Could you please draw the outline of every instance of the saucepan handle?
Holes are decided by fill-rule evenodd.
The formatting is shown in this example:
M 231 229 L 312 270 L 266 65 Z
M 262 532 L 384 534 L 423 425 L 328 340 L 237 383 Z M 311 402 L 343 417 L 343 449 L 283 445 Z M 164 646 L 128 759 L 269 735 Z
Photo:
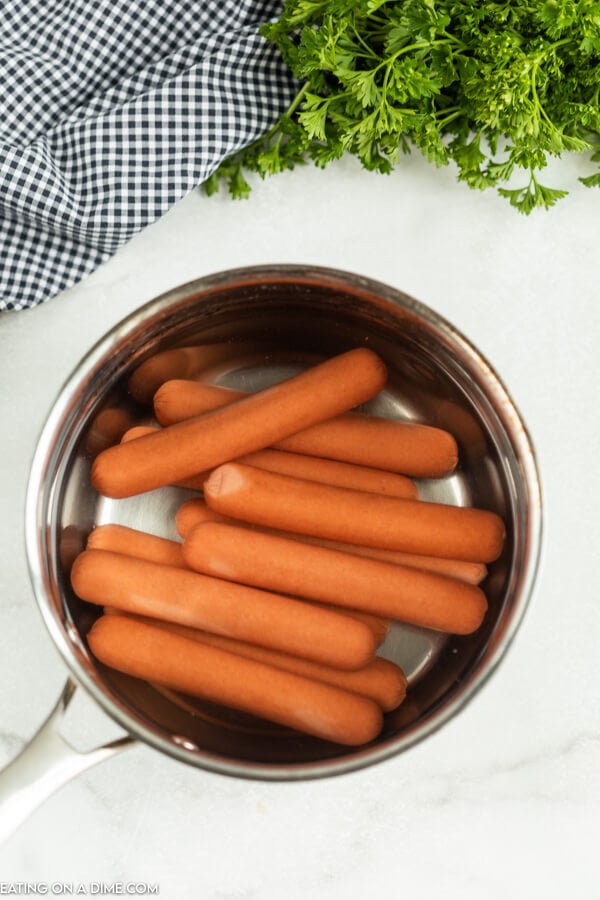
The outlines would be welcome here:
M 86 752 L 79 752 L 68 743 L 60 733 L 61 722 L 76 690 L 76 683 L 69 677 L 55 706 L 46 720 L 21 753 L 0 772 L 0 843 L 5 841 L 50 795 L 81 772 L 114 755 L 137 742 L 133 737 L 125 736 Z

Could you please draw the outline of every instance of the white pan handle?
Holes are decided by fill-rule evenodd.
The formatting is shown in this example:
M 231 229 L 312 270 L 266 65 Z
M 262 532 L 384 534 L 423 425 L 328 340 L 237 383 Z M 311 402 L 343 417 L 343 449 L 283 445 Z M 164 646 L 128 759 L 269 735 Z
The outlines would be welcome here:
M 74 749 L 60 734 L 60 727 L 65 713 L 76 689 L 76 684 L 69 677 L 53 710 L 37 732 L 19 755 L 0 772 L 0 843 L 4 842 L 50 795 L 81 772 L 137 743 L 133 737 L 126 736 L 83 753 Z

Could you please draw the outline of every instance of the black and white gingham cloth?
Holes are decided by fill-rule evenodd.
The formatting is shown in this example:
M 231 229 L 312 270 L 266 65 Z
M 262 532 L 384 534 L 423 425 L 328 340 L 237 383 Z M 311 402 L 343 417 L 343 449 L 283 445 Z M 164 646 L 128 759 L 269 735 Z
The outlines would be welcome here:
M 78 281 L 107 258 L 134 233 L 163 214 L 173 204 L 210 175 L 222 159 L 264 133 L 291 102 L 297 87 L 277 51 L 257 34 L 258 25 L 278 15 L 280 3 L 273 0 L 47 0 L 0 0 L 0 311 L 32 307 Z

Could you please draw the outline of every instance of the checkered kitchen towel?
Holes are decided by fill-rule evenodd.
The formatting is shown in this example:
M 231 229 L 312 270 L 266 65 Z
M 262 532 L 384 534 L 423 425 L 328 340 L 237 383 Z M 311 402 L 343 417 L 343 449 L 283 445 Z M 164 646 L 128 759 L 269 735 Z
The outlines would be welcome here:
M 163 214 L 174 203 L 211 174 L 221 160 L 265 132 L 290 103 L 296 89 L 291 75 L 276 50 L 257 34 L 258 25 L 278 15 L 280 3 L 269 0 L 0 0 L 0 311 L 32 307 L 79 280 L 105 260 L 134 233 Z

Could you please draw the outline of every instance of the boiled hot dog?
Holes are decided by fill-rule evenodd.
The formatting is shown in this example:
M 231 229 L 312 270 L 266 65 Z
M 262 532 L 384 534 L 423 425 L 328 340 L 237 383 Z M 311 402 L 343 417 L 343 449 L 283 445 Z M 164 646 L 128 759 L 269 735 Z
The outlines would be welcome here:
M 386 382 L 386 369 L 379 357 L 367 349 L 361 348 L 342 354 L 273 387 L 205 416 L 174 425 L 159 432 L 107 449 L 95 459 L 91 472 L 92 484 L 100 493 L 116 498 L 129 496 L 174 483 L 226 461 L 269 446 L 286 436 L 355 406 L 377 394 Z
M 90 534 L 87 543 L 87 549 L 105 550 L 157 563 L 178 567 L 186 567 L 182 553 L 182 546 L 179 542 L 166 539 L 131 528 L 116 524 L 107 524 L 96 527 Z
M 263 469 L 323 483 L 349 487 L 386 495 L 416 499 L 419 495 L 413 480 L 401 475 L 321 458 L 267 449 L 242 456 L 236 461 Z M 160 429 L 149 426 L 136 426 L 126 431 L 121 440 L 127 442 L 156 432 Z M 201 491 L 211 471 L 207 471 L 183 480 L 179 482 L 180 486 Z
M 450 433 L 439 428 L 353 413 L 324 421 L 272 443 L 273 448 L 301 454 L 311 455 L 418 477 L 441 477 L 452 471 L 457 464 L 458 454 L 456 442 Z M 196 382 L 174 381 L 165 383 L 157 393 L 154 401 L 155 415 L 162 424 L 169 425 L 239 401 L 243 397 L 253 396 L 242 392 Z
M 244 642 L 175 624 L 151 619 L 147 617 L 133 616 L 135 620 L 161 628 L 190 639 L 295 673 L 302 676 L 331 684 L 370 697 L 378 703 L 384 711 L 390 711 L 398 707 L 405 697 L 407 684 L 406 678 L 400 668 L 392 662 L 377 657 L 365 667 L 354 671 L 345 671 L 319 664 Z M 118 610 L 105 607 L 105 614 L 119 614 Z
M 95 623 L 88 635 L 88 642 L 92 652 L 102 663 L 130 675 L 246 712 L 327 740 L 349 745 L 360 745 L 373 740 L 382 728 L 382 713 L 380 707 L 369 698 L 195 641 L 123 616 L 104 616 Z
M 256 587 L 389 617 L 410 624 L 456 634 L 470 634 L 480 626 L 487 609 L 485 594 L 477 587 L 440 575 L 360 557 L 284 538 L 219 523 L 204 523 L 193 529 L 184 542 L 183 555 L 188 565 L 197 571 Z
M 502 520 L 493 513 L 482 510 L 388 497 L 296 479 L 231 462 L 215 470 L 205 484 L 204 494 L 207 504 L 218 513 L 258 525 L 344 542 L 476 562 L 490 562 L 496 559 L 502 550 L 505 532 Z
M 139 403 L 150 404 L 157 389 L 167 380 L 190 378 L 220 362 L 248 352 L 253 346 L 247 343 L 229 343 L 195 345 L 162 351 L 151 356 L 137 367 L 130 377 L 128 383 L 129 392 Z
M 274 529 L 260 528 L 259 530 L 308 543 L 315 543 L 322 546 L 365 557 L 426 570 L 453 577 L 472 584 L 478 584 L 487 576 L 487 568 L 484 564 L 437 557 L 430 557 L 393 550 L 362 546 L 303 535 Z M 251 523 L 243 522 L 221 515 L 208 507 L 204 500 L 197 497 L 183 503 L 176 513 L 176 525 L 179 533 L 183 539 L 194 526 L 205 521 L 216 521 L 250 528 L 255 527 Z

